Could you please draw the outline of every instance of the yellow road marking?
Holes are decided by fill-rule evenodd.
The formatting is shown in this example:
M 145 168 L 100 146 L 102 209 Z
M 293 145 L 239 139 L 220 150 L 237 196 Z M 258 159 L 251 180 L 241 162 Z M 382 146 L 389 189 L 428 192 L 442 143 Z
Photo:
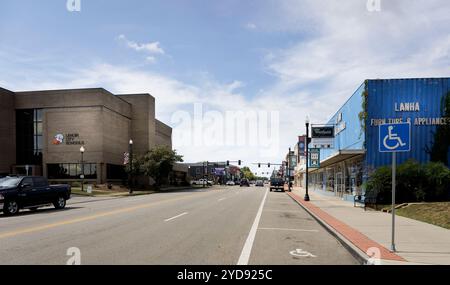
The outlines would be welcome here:
M 183 200 L 187 198 L 192 198 L 193 194 L 188 196 L 179 198 L 168 199 L 166 200 L 153 202 L 131 207 L 124 208 L 116 210 L 101 213 L 83 217 L 63 221 L 44 225 L 29 228 L 21 229 L 9 232 L 4 233 L 0 233 L 0 239 L 1 239 L 18 235 L 40 231 L 57 227 L 67 225 L 88 221 L 103 217 L 125 213 L 130 212 L 141 209 L 148 208 L 152 206 L 166 202 L 170 202 L 174 201 Z M 201 192 L 205 194 L 210 193 L 215 193 L 213 192 Z

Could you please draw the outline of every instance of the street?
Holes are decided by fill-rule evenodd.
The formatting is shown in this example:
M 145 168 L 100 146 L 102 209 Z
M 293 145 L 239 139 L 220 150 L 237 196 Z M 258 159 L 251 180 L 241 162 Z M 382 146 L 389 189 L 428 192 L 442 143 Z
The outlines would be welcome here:
M 285 192 L 271 192 L 265 187 L 214 186 L 206 189 L 161 193 L 150 195 L 119 198 L 72 197 L 65 210 L 55 210 L 49 207 L 33 212 L 25 210 L 15 217 L 0 216 L 0 264 L 66 264 L 70 257 L 66 250 L 75 247 L 81 251 L 81 264 L 160 264 L 168 265 L 215 264 L 233 265 L 238 264 L 289 264 L 293 265 L 312 264 L 358 264 L 352 255 L 331 235 L 294 201 Z

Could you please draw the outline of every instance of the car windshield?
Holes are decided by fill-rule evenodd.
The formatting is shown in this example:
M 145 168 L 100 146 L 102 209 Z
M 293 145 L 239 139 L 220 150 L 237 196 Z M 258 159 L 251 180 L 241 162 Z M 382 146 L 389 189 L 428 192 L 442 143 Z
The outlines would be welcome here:
M 5 177 L 7 178 L 1 178 L 0 181 L 0 187 L 14 187 L 18 185 L 21 179 L 19 178 L 9 177 Z

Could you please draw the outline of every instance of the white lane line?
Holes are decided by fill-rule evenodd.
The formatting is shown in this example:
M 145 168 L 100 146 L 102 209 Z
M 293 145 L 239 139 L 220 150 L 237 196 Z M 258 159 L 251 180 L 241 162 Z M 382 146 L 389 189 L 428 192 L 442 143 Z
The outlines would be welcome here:
M 237 265 L 247 265 L 250 257 L 251 252 L 255 238 L 257 230 L 260 220 L 265 202 L 269 191 L 267 189 L 256 216 L 248 236 L 243 248 L 239 259 Z
M 226 198 L 222 198 L 217 200 L 220 201 L 218 202 L 228 199 Z
M 318 232 L 318 230 L 313 230 L 301 229 L 297 229 L 281 228 L 258 228 L 258 230 L 274 230 L 287 231 L 291 231 L 308 232 Z
M 188 212 L 184 212 L 184 213 L 178 215 L 167 219 L 163 221 L 167 222 L 175 219 L 188 214 Z

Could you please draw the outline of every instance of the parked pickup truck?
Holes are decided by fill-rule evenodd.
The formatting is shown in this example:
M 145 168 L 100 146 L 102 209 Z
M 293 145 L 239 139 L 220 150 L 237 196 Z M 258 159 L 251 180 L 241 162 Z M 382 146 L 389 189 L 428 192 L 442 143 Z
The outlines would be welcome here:
M 282 178 L 271 178 L 270 181 L 270 191 L 277 190 L 285 191 L 284 190 L 284 182 Z
M 34 177 L 29 176 L 21 177 L 15 177 L 9 176 L 4 178 L 0 178 L 0 211 L 3 210 L 4 215 L 14 215 L 18 213 L 20 209 L 25 209 L 36 210 L 40 207 L 52 205 L 57 209 L 63 209 L 66 205 L 66 200 L 70 199 L 71 193 L 71 189 L 70 185 L 49 185 L 47 179 L 43 177 Z

